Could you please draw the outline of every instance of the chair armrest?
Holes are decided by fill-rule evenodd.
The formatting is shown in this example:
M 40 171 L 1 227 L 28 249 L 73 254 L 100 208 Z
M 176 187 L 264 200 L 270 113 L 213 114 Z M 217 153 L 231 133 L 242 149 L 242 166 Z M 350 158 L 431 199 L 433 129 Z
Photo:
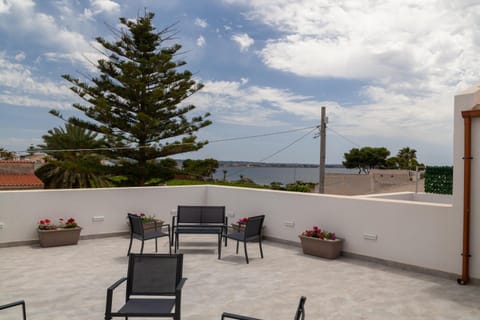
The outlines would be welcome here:
M 113 290 L 115 289 L 121 284 L 128 279 L 125 277 L 120 279 L 110 286 L 107 290 L 106 309 L 105 313 L 106 315 L 111 313 L 112 304 L 113 296 Z
M 222 315 L 222 320 L 226 318 L 241 320 L 262 320 L 260 319 L 251 317 L 235 314 L 224 312 Z
M 183 287 L 187 279 L 188 278 L 182 278 L 179 282 L 176 287 L 176 291 L 180 291 Z
M 0 310 L 6 309 L 9 308 L 20 305 L 22 306 L 23 318 L 25 320 L 26 320 L 26 313 L 25 302 L 24 300 L 20 300 L 18 301 L 17 301 L 3 305 L 0 306 Z

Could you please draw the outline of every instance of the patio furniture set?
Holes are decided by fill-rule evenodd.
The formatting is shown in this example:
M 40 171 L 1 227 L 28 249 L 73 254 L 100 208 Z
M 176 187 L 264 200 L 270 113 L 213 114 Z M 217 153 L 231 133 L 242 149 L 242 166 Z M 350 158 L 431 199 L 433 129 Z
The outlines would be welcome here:
M 172 224 L 163 224 L 158 228 L 153 229 L 148 232 L 145 231 L 140 216 L 128 213 L 130 224 L 130 242 L 127 255 L 130 255 L 133 239 L 137 239 L 142 241 L 140 253 L 143 253 L 144 241 L 149 240 L 155 240 L 155 252 L 158 252 L 158 247 L 157 238 L 168 237 L 169 241 L 169 253 L 172 253 L 171 247 L 173 246 L 175 254 L 179 248 L 180 242 L 178 237 L 182 234 L 217 234 L 218 259 L 221 259 L 222 238 L 226 247 L 228 239 L 237 241 L 236 253 L 238 254 L 239 246 L 240 241 L 244 243 L 244 248 L 246 263 L 249 263 L 247 248 L 247 242 L 258 242 L 261 256 L 263 259 L 262 238 L 263 224 L 265 216 L 261 215 L 250 217 L 246 223 L 243 230 L 234 230 L 234 232 L 229 232 L 228 218 L 225 213 L 225 206 L 190 206 L 180 205 L 177 209 L 177 215 L 172 217 Z
M 183 277 L 183 253 L 177 253 L 179 247 L 179 234 L 216 234 L 218 243 L 218 259 L 221 259 L 222 238 L 227 247 L 227 239 L 237 241 L 236 251 L 238 255 L 239 242 L 243 242 L 246 262 L 248 264 L 247 242 L 258 242 L 261 256 L 263 259 L 262 238 L 262 227 L 265 216 L 261 215 L 248 218 L 243 229 L 230 233 L 224 206 L 178 206 L 177 215 L 172 218 L 172 225 L 164 224 L 146 232 L 140 216 L 132 214 L 128 214 L 130 225 L 130 242 L 127 255 L 129 256 L 127 276 L 120 279 L 110 286 L 107 290 L 105 313 L 105 319 L 109 320 L 113 317 L 167 317 L 177 320 L 181 320 L 181 301 L 182 289 L 187 279 Z M 169 244 L 169 254 L 143 254 L 145 240 L 155 240 L 155 252 L 158 251 L 158 238 L 167 237 Z M 116 311 L 112 310 L 114 290 L 126 282 L 126 292 L 125 303 Z M 237 314 L 224 312 L 220 319 L 255 320 L 260 319 Z M 23 313 L 23 319 L 26 319 L 25 303 L 23 300 L 0 306 L 0 311 L 21 305 Z M 304 320 L 304 309 L 305 297 L 301 297 L 294 320 Z M 133 238 L 142 241 L 140 254 L 131 253 Z M 176 252 L 172 254 L 172 245 Z

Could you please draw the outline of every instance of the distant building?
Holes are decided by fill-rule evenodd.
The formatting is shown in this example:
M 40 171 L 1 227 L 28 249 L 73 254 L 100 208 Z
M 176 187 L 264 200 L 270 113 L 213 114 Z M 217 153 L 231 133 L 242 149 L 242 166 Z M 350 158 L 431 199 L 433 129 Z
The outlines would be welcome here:
M 13 160 L 0 160 L 0 190 L 7 190 L 30 189 L 43 189 L 44 185 L 42 181 L 34 174 L 35 168 L 35 161 Z

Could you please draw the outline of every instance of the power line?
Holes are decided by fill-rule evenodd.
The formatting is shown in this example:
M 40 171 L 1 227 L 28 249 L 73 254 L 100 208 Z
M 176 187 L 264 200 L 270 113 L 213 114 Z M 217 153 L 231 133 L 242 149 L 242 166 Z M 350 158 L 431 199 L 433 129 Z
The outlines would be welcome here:
M 18 153 L 26 153 L 34 151 L 49 152 L 69 152 L 92 151 L 103 151 L 126 150 L 130 150 L 147 148 L 151 148 L 151 146 L 139 146 L 133 147 L 129 146 L 127 147 L 111 147 L 89 148 L 61 149 L 33 149 L 17 151 L 11 151 Z M 224 142 L 231 141 L 252 139 L 257 138 L 282 134 L 300 131 L 319 127 L 317 126 L 310 126 L 306 127 L 280 131 L 263 134 L 254 135 L 221 139 L 214 140 L 208 141 L 209 144 L 214 143 Z M 167 146 L 172 147 L 194 144 L 192 143 L 176 143 Z
M 331 130 L 332 131 L 336 134 L 352 144 L 360 148 L 361 146 L 352 140 L 344 136 L 329 126 L 328 125 L 327 130 Z
M 315 127 L 308 127 L 310 128 L 314 128 L 308 132 L 295 140 L 284 147 L 283 147 L 277 151 L 270 155 L 256 162 L 262 162 L 282 152 L 288 148 L 295 144 L 310 134 L 314 131 L 318 129 L 318 126 L 313 126 Z M 227 175 L 227 176 L 231 177 L 230 176 L 236 175 L 244 171 L 244 169 L 240 169 L 236 171 Z
M 281 134 L 294 132 L 301 131 L 308 129 L 317 128 L 317 126 L 312 126 L 308 127 L 300 128 L 288 130 L 276 132 L 263 134 L 248 136 L 241 137 L 231 138 L 222 139 L 209 141 L 209 143 L 214 143 L 221 142 L 238 140 L 255 138 L 269 136 Z

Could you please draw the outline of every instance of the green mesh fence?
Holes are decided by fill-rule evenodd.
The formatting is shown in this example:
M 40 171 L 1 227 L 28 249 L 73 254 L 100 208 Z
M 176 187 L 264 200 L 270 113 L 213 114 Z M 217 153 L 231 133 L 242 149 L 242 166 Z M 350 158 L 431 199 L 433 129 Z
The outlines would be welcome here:
M 425 192 L 429 193 L 442 194 L 452 194 L 453 190 L 453 166 L 435 166 L 431 167 L 426 167 L 424 178 L 425 178 Z

